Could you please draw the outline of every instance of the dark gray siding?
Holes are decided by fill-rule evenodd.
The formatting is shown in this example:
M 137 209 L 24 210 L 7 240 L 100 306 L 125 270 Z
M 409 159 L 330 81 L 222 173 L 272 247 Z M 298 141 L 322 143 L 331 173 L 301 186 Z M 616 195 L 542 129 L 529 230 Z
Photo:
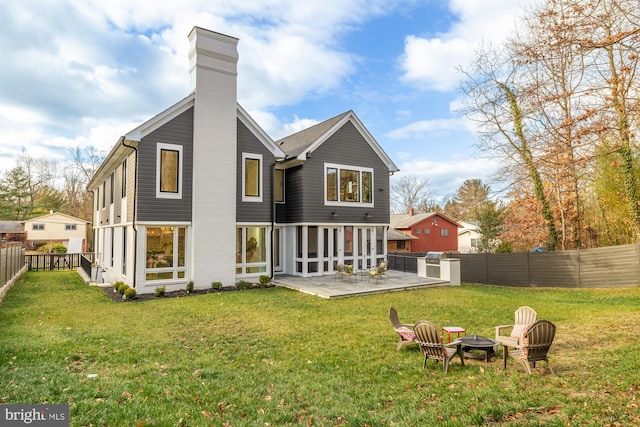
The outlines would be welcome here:
M 162 221 L 166 222 L 191 220 L 192 196 L 193 142 L 193 107 L 160 128 L 143 138 L 138 148 L 137 193 L 137 202 L 136 211 L 137 221 Z M 179 145 L 183 146 L 183 168 L 182 199 L 172 199 L 156 198 L 156 165 L 157 143 L 163 143 Z
M 236 218 L 237 222 L 263 222 L 272 220 L 272 189 L 274 157 L 271 153 L 247 127 L 238 119 L 237 124 L 237 173 L 236 177 L 237 187 L 237 195 L 236 200 L 237 204 L 236 213 Z M 242 202 L 242 174 L 243 170 L 242 159 L 242 153 L 257 154 L 262 155 L 262 171 L 263 187 L 262 202 Z
M 285 204 L 280 203 L 276 204 L 277 220 L 278 223 L 286 223 L 301 222 L 304 218 L 303 203 L 304 191 L 303 187 L 304 183 L 304 173 L 302 165 L 285 170 Z
M 286 222 L 301 222 L 373 224 L 388 223 L 390 214 L 389 197 L 389 171 L 387 167 L 351 122 L 347 123 L 312 153 L 303 165 L 304 173 L 297 173 L 293 176 L 287 176 L 286 199 Z M 324 166 L 326 162 L 346 165 L 373 168 L 374 179 L 373 192 L 374 207 L 346 206 L 324 206 Z M 302 190 L 302 202 L 298 199 Z M 364 216 L 368 213 L 369 217 Z

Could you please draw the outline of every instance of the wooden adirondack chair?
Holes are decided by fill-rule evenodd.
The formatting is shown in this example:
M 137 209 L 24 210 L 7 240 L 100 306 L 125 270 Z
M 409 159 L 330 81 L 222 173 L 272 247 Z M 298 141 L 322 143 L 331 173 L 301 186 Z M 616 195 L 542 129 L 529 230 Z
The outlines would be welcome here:
M 449 363 L 454 356 L 459 356 L 462 366 L 464 366 L 464 360 L 461 345 L 462 343 L 458 340 L 445 344 L 443 342 L 443 338 L 440 333 L 441 329 L 437 327 L 432 323 L 427 321 L 420 321 L 415 325 L 414 330 L 416 335 L 417 341 L 424 356 L 423 369 L 426 365 L 427 359 L 434 359 L 437 363 L 442 362 L 445 376 L 447 373 Z
M 535 368 L 536 361 L 545 361 L 552 374 L 554 374 L 548 359 L 548 352 L 553 342 L 555 336 L 556 328 L 554 324 L 546 320 L 538 320 L 527 329 L 523 336 L 520 348 L 509 351 L 509 355 L 519 361 L 524 367 L 528 374 L 532 374 L 531 367 Z

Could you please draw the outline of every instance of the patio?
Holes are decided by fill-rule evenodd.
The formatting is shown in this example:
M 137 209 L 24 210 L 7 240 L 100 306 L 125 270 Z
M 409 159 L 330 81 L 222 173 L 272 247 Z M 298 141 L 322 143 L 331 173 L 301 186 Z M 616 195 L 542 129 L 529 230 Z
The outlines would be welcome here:
M 310 277 L 302 277 L 287 275 L 276 275 L 273 282 L 278 286 L 286 287 L 301 292 L 327 299 L 371 294 L 394 291 L 398 291 L 437 286 L 445 286 L 450 283 L 437 279 L 419 277 L 417 274 L 388 270 L 386 279 L 369 279 L 368 274 L 363 275 L 357 274 L 357 281 L 353 278 L 346 277 L 342 279 L 333 275 Z

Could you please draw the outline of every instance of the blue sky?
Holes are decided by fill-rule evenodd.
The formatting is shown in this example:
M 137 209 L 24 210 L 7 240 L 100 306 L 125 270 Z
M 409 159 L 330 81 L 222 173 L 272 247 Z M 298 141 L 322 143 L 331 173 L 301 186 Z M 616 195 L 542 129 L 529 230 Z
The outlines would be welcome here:
M 0 172 L 12 168 L 21 151 L 63 163 L 71 147 L 93 145 L 106 153 L 124 133 L 189 94 L 188 32 L 196 25 L 239 38 L 238 91 L 239 102 L 274 140 L 352 109 L 401 170 L 392 179 L 392 184 L 403 175 L 412 174 L 429 179 L 431 191 L 442 198 L 453 194 L 465 179 L 479 178 L 488 183 L 495 165 L 475 151 L 473 126 L 455 113 L 461 95 L 456 89 L 460 76 L 455 67 L 467 64 L 479 43 L 498 43 L 513 30 L 521 5 L 532 3 L 524 0 L 397 0 L 237 0 L 148 1 L 25 0 L 0 2 L 0 49 L 3 53 L 0 71 Z

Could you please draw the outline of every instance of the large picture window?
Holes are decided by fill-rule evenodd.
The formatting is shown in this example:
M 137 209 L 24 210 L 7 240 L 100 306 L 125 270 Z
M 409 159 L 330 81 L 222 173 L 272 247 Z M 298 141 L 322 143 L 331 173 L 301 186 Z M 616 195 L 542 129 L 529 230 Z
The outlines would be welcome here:
M 262 155 L 257 154 L 242 153 L 242 179 L 243 177 L 242 185 L 243 191 L 242 196 L 242 200 L 246 202 L 262 202 L 262 191 L 263 187 L 262 170 Z
M 176 227 L 169 226 L 165 227 L 148 227 L 146 231 L 146 281 L 159 280 L 171 280 L 182 279 L 186 277 L 186 227 Z
M 330 205 L 373 205 L 373 170 L 369 168 L 330 164 L 325 164 L 325 204 Z
M 267 238 L 266 227 L 238 227 L 236 230 L 236 273 L 239 275 L 247 275 L 267 272 Z
M 162 198 L 182 198 L 182 173 L 183 165 L 182 146 L 178 145 L 157 143 L 157 175 L 156 179 L 157 183 L 157 197 Z

